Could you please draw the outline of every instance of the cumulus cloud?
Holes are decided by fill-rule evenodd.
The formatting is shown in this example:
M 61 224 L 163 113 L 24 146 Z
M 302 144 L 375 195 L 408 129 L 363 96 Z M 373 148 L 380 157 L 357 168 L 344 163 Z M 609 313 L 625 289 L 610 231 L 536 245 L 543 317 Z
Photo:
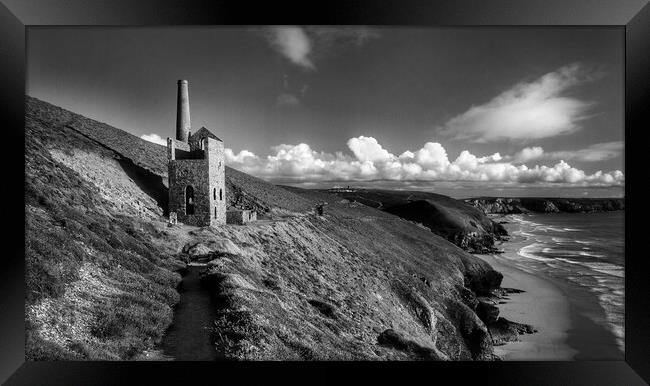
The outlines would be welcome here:
M 588 162 L 594 162 L 608 160 L 617 157 L 622 154 L 625 144 L 621 141 L 614 141 L 612 142 L 600 143 L 592 145 L 586 148 L 573 150 L 561 151 L 545 152 L 542 147 L 529 147 L 525 148 L 508 158 L 515 163 L 524 163 L 529 161 L 542 160 L 560 160 Z
M 297 106 L 300 104 L 300 100 L 295 96 L 291 94 L 287 93 L 280 93 L 276 99 L 276 102 L 277 106 L 282 107 L 292 107 Z
M 161 138 L 158 134 L 152 133 L 151 134 L 147 134 L 141 135 L 141 139 L 161 145 L 166 146 L 167 146 L 167 140 L 163 138 Z
M 439 142 L 428 142 L 416 151 L 407 150 L 397 156 L 388 151 L 373 137 L 359 136 L 348 140 L 347 145 L 352 155 L 338 152 L 334 154 L 316 151 L 307 144 L 303 143 L 295 145 L 283 144 L 272 148 L 272 154 L 263 158 L 245 150 L 236 154 L 230 149 L 226 149 L 226 162 L 237 169 L 269 180 L 310 182 L 321 181 L 464 181 L 497 183 L 560 184 L 575 186 L 624 186 L 624 174 L 618 170 L 607 172 L 600 171 L 590 174 L 571 166 L 564 159 L 552 165 L 536 165 L 532 167 L 512 161 L 514 156 L 502 156 L 498 153 L 484 156 L 477 156 L 464 149 L 454 160 L 450 160 L 446 150 Z M 534 155 L 535 151 L 521 153 Z
M 375 138 L 371 137 L 360 136 L 358 137 L 349 139 L 347 143 L 349 148 L 356 157 L 359 160 L 363 162 L 367 161 L 376 162 L 385 162 L 394 159 L 394 155 L 391 154 L 379 144 Z
M 571 64 L 544 75 L 535 81 L 519 83 L 484 104 L 472 107 L 465 112 L 448 120 L 441 131 L 457 138 L 471 139 L 479 142 L 494 141 L 506 139 L 523 141 L 573 133 L 581 128 L 580 121 L 587 119 L 587 110 L 592 106 L 591 102 L 583 101 L 567 95 L 567 91 L 596 78 L 599 74 L 585 69 L 578 64 Z
M 335 54 L 348 47 L 355 46 L 361 46 L 371 39 L 380 36 L 376 30 L 363 27 L 315 27 L 280 26 L 268 28 L 262 32 L 274 49 L 294 64 L 306 70 L 315 70 L 314 57 L 320 57 Z

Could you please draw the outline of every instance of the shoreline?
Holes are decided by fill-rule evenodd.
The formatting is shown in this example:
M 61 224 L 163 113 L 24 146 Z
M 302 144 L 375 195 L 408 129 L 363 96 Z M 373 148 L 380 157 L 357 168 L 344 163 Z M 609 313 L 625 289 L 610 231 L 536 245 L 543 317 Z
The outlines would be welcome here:
M 571 322 L 569 301 L 560 288 L 548 280 L 536 276 L 504 262 L 493 255 L 475 255 L 491 265 L 494 269 L 503 274 L 502 288 L 515 288 L 525 292 L 509 294 L 508 299 L 502 304 L 498 304 L 499 316 L 518 323 L 531 324 L 538 332 L 519 336 L 520 341 L 508 343 L 494 347 L 494 354 L 507 361 L 529 360 L 546 361 L 559 361 L 572 360 L 578 352 L 567 344 Z
M 500 315 L 513 321 L 532 325 L 539 332 L 519 336 L 520 341 L 494 347 L 494 353 L 505 360 L 623 360 L 624 356 L 616 336 L 606 325 L 607 314 L 593 288 L 578 285 L 571 280 L 567 281 L 563 275 L 558 276 L 545 270 L 539 263 L 536 256 L 531 256 L 531 261 L 519 255 L 538 240 L 531 234 L 507 226 L 511 239 L 500 243 L 505 252 L 497 255 L 476 255 L 504 275 L 502 287 L 519 289 L 526 292 L 515 294 L 510 294 L 503 304 L 498 304 Z M 501 219 L 509 222 L 508 216 L 497 216 Z M 576 271 L 577 276 L 582 274 Z

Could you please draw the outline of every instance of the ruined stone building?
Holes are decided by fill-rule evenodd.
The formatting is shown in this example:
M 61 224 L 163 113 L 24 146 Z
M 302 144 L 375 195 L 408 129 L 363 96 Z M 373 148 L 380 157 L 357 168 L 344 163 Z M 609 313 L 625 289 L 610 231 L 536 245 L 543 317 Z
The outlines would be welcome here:
M 243 225 L 249 222 L 257 221 L 257 212 L 250 210 L 246 210 L 232 209 L 227 211 L 227 224 L 234 224 Z
M 191 134 L 188 86 L 188 81 L 179 79 L 178 84 L 177 118 L 176 127 L 176 139 L 167 138 L 168 155 L 169 201 L 170 220 L 175 218 L 180 222 L 191 225 L 202 226 L 212 226 L 226 224 L 225 170 L 224 153 L 224 143 L 216 136 L 204 127 Z

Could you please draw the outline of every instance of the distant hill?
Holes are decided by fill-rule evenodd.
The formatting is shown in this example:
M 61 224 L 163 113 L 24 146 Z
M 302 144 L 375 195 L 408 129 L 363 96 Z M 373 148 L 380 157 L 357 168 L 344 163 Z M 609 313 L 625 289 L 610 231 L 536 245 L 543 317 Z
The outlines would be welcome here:
M 474 253 L 491 253 L 496 251 L 494 245 L 496 240 L 503 238 L 507 233 L 503 226 L 490 220 L 484 213 L 468 203 L 435 193 L 414 191 L 403 191 L 364 189 L 330 189 L 326 191 L 350 201 L 359 203 L 391 213 L 408 220 L 422 224 L 434 232 L 464 249 Z
M 244 226 L 229 225 L 215 228 L 200 228 L 182 225 L 166 227 L 166 149 L 118 129 L 27 96 L 26 101 L 25 195 L 26 231 L 26 357 L 31 360 L 76 359 L 136 359 L 156 348 L 173 318 L 173 307 L 178 301 L 179 270 L 196 258 L 210 261 L 202 279 L 214 295 L 216 315 L 213 345 L 228 359 L 493 359 L 493 344 L 490 333 L 493 311 L 488 321 L 477 309 L 501 283 L 502 276 L 486 263 L 421 226 L 376 209 L 321 192 L 279 187 L 227 167 L 226 171 L 228 204 L 260 210 L 263 220 Z M 317 216 L 312 209 L 318 201 L 328 201 L 324 216 Z M 445 206 L 451 222 L 454 214 Z
M 625 210 L 625 198 L 545 198 L 535 197 L 513 198 L 491 197 L 480 197 L 476 198 L 465 199 L 464 201 L 486 213 L 493 214 L 540 213 L 580 213 Z

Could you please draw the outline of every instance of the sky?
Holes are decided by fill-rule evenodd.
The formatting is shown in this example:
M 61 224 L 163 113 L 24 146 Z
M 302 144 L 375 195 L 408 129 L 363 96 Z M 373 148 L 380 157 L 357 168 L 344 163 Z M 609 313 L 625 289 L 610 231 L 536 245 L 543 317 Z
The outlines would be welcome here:
M 27 94 L 116 127 L 153 142 L 163 143 L 175 133 L 177 79 L 188 79 L 192 127 L 194 132 L 204 125 L 225 142 L 227 165 L 277 184 L 319 188 L 342 186 L 433 191 L 455 197 L 486 196 L 536 196 L 621 197 L 624 192 L 623 48 L 624 29 L 616 27 L 487 27 L 475 28 L 298 26 L 124 28 L 110 27 L 40 27 L 28 29 L 28 57 Z

